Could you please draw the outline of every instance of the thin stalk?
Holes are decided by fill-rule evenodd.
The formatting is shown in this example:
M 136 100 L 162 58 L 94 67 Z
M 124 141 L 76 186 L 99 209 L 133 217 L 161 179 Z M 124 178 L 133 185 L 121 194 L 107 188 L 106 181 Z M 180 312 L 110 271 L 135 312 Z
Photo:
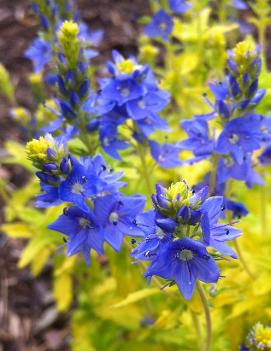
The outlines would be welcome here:
M 217 166 L 218 160 L 217 155 L 214 155 L 212 159 L 212 167 L 213 167 L 210 174 L 209 191 L 210 196 L 214 195 L 216 182 Z
M 150 173 L 148 172 L 146 160 L 144 147 L 140 144 L 138 144 L 137 151 L 138 155 L 140 159 L 142 168 L 141 171 L 143 177 L 144 177 L 146 184 L 149 197 L 151 198 L 151 197 L 153 193 L 152 184 L 150 176 Z
M 236 238 L 233 242 L 235 248 L 238 255 L 238 257 L 244 269 L 249 276 L 250 278 L 254 280 L 256 278 L 252 272 L 251 271 L 247 264 L 245 259 L 244 258 L 242 254 L 242 252 L 238 243 L 237 239 Z
M 202 348 L 202 351 L 209 351 L 211 350 L 212 334 L 212 327 L 211 314 L 209 308 L 207 299 L 203 290 L 200 283 L 198 281 L 196 286 L 200 297 L 201 302 L 204 312 L 205 316 L 206 328 L 206 339 L 204 344 Z
M 251 271 L 246 261 L 243 256 L 242 251 L 236 238 L 233 240 L 233 244 L 238 255 L 238 257 L 243 268 L 249 276 L 251 279 L 255 279 L 255 277 L 253 273 Z M 226 197 L 230 197 L 230 194 L 232 183 L 231 179 L 227 184 L 226 189 L 225 195 Z M 229 210 L 226 214 L 227 222 L 230 223 L 231 223 L 232 219 L 232 217 Z
M 261 229 L 262 235 L 264 235 L 266 234 L 267 226 L 267 189 L 265 185 L 264 184 L 261 188 L 260 193 L 260 199 L 261 217 Z M 263 179 L 265 178 L 263 173 Z
M 200 325 L 198 316 L 197 315 L 194 311 L 190 310 L 192 322 L 196 332 L 197 342 L 199 349 L 200 351 L 200 345 L 202 338 Z
M 266 42 L 265 38 L 266 32 L 266 26 L 265 21 L 262 24 L 261 20 L 258 27 L 259 41 L 261 49 L 262 63 L 263 67 L 263 71 L 267 70 L 266 69 Z M 265 18 L 263 19 L 265 20 Z

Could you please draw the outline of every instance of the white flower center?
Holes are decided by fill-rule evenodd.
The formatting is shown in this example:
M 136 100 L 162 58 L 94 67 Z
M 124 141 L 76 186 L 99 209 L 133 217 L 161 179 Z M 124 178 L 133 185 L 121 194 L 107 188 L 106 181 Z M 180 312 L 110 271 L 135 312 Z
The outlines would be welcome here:
M 177 251 L 176 257 L 183 261 L 188 261 L 192 259 L 193 257 L 193 253 L 192 251 L 187 249 L 184 249 L 182 250 L 178 252 Z

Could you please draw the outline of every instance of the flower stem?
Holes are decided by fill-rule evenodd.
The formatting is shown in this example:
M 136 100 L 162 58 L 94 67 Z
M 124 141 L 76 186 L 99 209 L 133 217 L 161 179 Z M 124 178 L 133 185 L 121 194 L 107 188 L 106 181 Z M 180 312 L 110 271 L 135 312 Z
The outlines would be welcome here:
M 203 348 L 202 346 L 202 351 L 209 351 L 211 350 L 212 334 L 212 329 L 211 314 L 209 309 L 208 302 L 203 289 L 202 288 L 200 283 L 198 281 L 197 284 L 197 290 L 199 294 L 202 306 L 204 311 L 206 324 L 206 338 Z
M 249 268 L 242 254 L 242 252 L 238 243 L 237 239 L 236 238 L 233 242 L 235 248 L 238 255 L 239 261 L 240 259 L 241 264 L 246 272 L 250 277 L 250 278 L 254 280 L 256 278 Z
M 260 199 L 261 217 L 261 227 L 262 235 L 265 235 L 267 228 L 267 219 L 266 221 L 267 215 L 266 211 L 267 203 L 267 189 L 265 185 L 264 184 L 261 188 L 260 193 Z M 263 177 L 264 179 L 264 174 Z
M 212 158 L 211 163 L 212 161 L 212 167 L 213 167 L 210 174 L 209 191 L 210 196 L 216 195 L 215 194 L 216 179 L 217 173 L 218 159 L 217 155 L 214 155 Z
M 196 333 L 197 341 L 198 347 L 199 345 L 199 350 L 201 350 L 200 344 L 202 339 L 201 330 L 198 316 L 197 315 L 194 311 L 190 310 L 192 322 L 194 326 Z
M 141 163 L 142 168 L 141 171 L 142 175 L 144 178 L 146 183 L 147 189 L 148 194 L 151 199 L 152 194 L 153 194 L 151 178 L 150 177 L 150 173 L 148 172 L 146 160 L 145 155 L 145 150 L 143 145 L 139 144 L 138 145 L 137 150 Z

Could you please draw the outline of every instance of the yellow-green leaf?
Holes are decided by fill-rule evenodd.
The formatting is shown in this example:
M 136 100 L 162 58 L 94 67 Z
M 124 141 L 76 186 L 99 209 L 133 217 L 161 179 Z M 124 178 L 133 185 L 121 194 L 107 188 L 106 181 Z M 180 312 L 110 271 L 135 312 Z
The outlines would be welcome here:
M 33 232 L 32 232 L 30 227 L 27 225 L 23 223 L 17 222 L 19 223 L 10 223 L 4 224 L 1 226 L 1 230 L 8 236 L 12 238 L 30 238 L 33 236 Z
M 150 289 L 143 289 L 130 294 L 122 301 L 118 303 L 113 305 L 112 307 L 115 308 L 125 307 L 126 306 L 134 303 L 144 299 L 148 297 L 156 294 L 161 293 L 160 289 L 156 288 L 152 288 Z

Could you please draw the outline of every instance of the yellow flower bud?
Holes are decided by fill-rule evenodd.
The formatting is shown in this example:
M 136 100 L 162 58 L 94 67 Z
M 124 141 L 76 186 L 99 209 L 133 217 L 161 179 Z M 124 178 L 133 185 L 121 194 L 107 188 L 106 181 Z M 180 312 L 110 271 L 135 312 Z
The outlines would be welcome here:
M 155 59 L 159 52 L 159 50 L 154 46 L 150 44 L 146 44 L 140 47 L 140 60 L 142 60 L 144 62 L 151 62 Z
M 29 80 L 32 85 L 38 85 L 43 83 L 43 79 L 42 74 L 38 73 L 31 73 L 29 76 Z
M 41 137 L 38 139 L 34 139 L 30 141 L 26 144 L 26 152 L 28 159 L 29 159 L 35 163 L 43 163 L 47 161 L 47 149 L 50 147 L 54 146 L 53 143 L 53 139 L 49 140 L 51 139 L 47 137 Z
M 184 205 L 188 205 L 189 203 L 189 199 L 192 195 L 192 193 L 188 188 L 186 184 L 182 181 L 180 181 L 178 182 L 173 184 L 167 189 L 166 194 L 166 198 L 170 201 L 175 205 L 180 205 L 180 207 Z
M 11 110 L 11 114 L 14 119 L 21 124 L 25 125 L 29 124 L 31 120 L 31 116 L 29 111 L 24 108 L 20 107 L 19 107 Z
M 131 59 L 126 59 L 116 64 L 116 65 L 120 73 L 125 74 L 130 74 L 134 72 L 139 66 L 134 63 Z
M 65 21 L 62 25 L 57 35 L 61 48 L 63 53 L 70 63 L 72 67 L 70 68 L 75 68 L 77 62 L 79 51 L 79 41 L 78 37 L 79 33 L 79 29 L 78 24 L 72 21 Z
M 255 347 L 255 350 L 261 350 L 266 351 L 271 350 L 271 327 L 264 326 L 262 323 L 258 322 L 254 327 L 250 333 L 248 337 L 248 344 L 252 344 L 248 346 L 251 346 Z

